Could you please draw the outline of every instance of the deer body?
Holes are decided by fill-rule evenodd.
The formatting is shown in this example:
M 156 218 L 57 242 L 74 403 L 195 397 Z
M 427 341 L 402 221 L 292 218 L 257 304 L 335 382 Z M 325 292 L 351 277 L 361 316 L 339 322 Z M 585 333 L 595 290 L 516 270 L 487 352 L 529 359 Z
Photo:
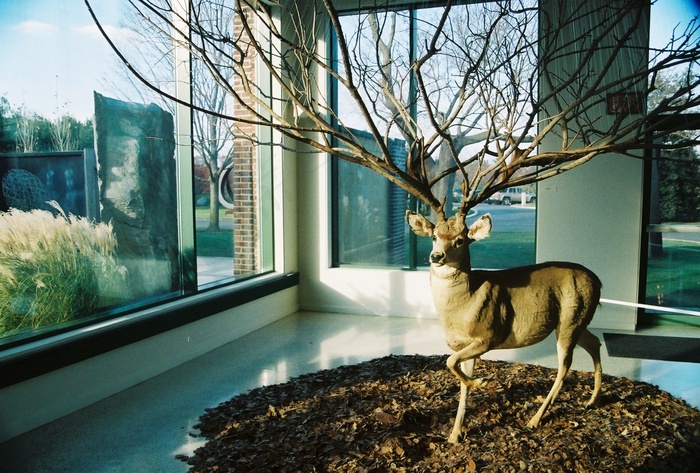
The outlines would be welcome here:
M 430 284 L 437 313 L 445 334 L 447 345 L 455 352 L 448 358 L 447 365 L 461 382 L 460 402 L 454 428 L 448 440 L 454 443 L 458 441 L 461 431 L 468 389 L 479 385 L 482 381 L 471 378 L 476 358 L 491 350 L 529 346 L 545 339 L 552 331 L 556 331 L 559 368 L 553 387 L 541 407 L 527 426 L 537 427 L 548 407 L 556 396 L 571 365 L 573 350 L 576 344 L 582 346 L 593 358 L 595 377 L 593 393 L 587 405 L 594 405 L 598 400 L 602 379 L 598 338 L 586 329 L 594 314 L 600 299 L 601 283 L 594 273 L 580 265 L 560 262 L 547 263 L 497 271 L 471 271 L 468 245 L 489 235 L 492 221 L 487 213 L 467 229 L 462 211 L 449 219 L 442 218 L 435 226 L 421 215 L 408 211 L 407 219 L 414 232 L 421 236 L 433 236 L 433 247 L 430 257 Z
M 483 340 L 486 350 L 524 347 L 540 342 L 562 323 L 569 326 L 585 326 L 589 323 L 595 309 L 587 307 L 587 301 L 600 298 L 595 293 L 596 279 L 591 278 L 592 273 L 582 266 L 565 263 L 547 263 L 500 271 L 474 271 L 455 269 L 449 275 L 431 268 L 430 282 L 436 311 L 445 331 L 446 341 L 451 350 L 460 351 L 468 341 Z M 559 314 L 572 320 L 559 320 Z

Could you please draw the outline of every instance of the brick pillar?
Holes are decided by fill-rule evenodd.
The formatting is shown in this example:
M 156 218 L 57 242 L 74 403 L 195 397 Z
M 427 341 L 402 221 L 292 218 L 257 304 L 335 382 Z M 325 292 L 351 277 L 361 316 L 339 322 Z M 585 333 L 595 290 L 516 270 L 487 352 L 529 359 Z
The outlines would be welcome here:
M 256 125 L 237 122 L 233 125 L 236 138 L 234 142 L 234 158 L 233 171 L 229 175 L 229 185 L 233 192 L 234 275 L 249 274 L 258 270 L 259 253 L 258 236 L 258 169 L 257 144 L 248 137 L 256 137 Z M 249 41 L 242 28 L 241 17 L 237 15 L 234 21 L 234 36 L 243 51 L 247 52 L 244 62 L 245 75 L 252 82 L 256 81 L 255 61 L 256 57 L 252 48 L 248 48 L 244 45 Z M 239 103 L 235 103 L 234 116 L 238 118 L 253 118 L 249 111 Z M 236 76 L 233 84 L 236 91 L 244 100 L 249 96 L 246 92 L 240 77 Z M 254 18 L 251 11 L 247 9 L 245 15 L 252 24 Z

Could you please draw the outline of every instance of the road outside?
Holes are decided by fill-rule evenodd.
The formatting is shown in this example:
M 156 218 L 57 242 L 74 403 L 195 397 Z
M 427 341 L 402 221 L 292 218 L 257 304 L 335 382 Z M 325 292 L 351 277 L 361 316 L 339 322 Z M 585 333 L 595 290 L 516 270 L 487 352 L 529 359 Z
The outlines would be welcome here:
M 492 218 L 493 227 L 492 232 L 531 233 L 535 231 L 535 217 L 536 213 L 534 207 L 522 207 L 519 205 L 513 205 L 509 206 L 497 205 L 480 204 L 473 208 L 478 213 L 469 218 L 470 222 L 483 214 L 490 213 Z

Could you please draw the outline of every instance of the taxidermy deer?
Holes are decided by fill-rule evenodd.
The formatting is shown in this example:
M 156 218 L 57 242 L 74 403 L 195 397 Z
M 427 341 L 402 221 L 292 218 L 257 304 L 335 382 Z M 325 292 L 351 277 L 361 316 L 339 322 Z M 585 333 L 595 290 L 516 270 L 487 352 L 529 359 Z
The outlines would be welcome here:
M 593 359 L 595 377 L 592 396 L 585 407 L 597 404 L 602 382 L 599 339 L 586 329 L 598 305 L 601 291 L 601 283 L 595 274 L 582 266 L 569 263 L 553 262 L 497 271 L 471 271 L 469 245 L 488 236 L 492 227 L 490 214 L 484 214 L 468 228 L 465 221 L 466 211 L 464 203 L 455 216 L 446 219 L 443 207 L 437 208 L 438 221 L 436 226 L 423 216 L 411 211 L 406 214 L 411 229 L 419 236 L 432 237 L 433 244 L 430 256 L 430 281 L 435 307 L 444 330 L 447 344 L 455 352 L 447 359 L 447 366 L 461 382 L 459 406 L 449 442 L 458 443 L 462 428 L 468 388 L 480 386 L 485 381 L 472 377 L 475 359 L 491 350 L 524 347 L 543 341 L 554 329 L 557 338 L 558 372 L 551 390 L 540 408 L 528 423 L 528 427 L 538 427 L 544 414 L 557 395 L 571 364 L 575 344 L 583 347 Z

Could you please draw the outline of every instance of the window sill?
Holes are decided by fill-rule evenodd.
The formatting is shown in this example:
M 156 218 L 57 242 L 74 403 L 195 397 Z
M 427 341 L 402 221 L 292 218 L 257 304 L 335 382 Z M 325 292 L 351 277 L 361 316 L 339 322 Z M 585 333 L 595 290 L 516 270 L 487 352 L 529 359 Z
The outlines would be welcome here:
M 215 288 L 127 315 L 64 333 L 0 351 L 0 389 L 72 364 L 153 336 L 196 321 L 231 308 L 236 307 L 299 284 L 299 273 L 294 273 L 265 275 L 231 286 Z

